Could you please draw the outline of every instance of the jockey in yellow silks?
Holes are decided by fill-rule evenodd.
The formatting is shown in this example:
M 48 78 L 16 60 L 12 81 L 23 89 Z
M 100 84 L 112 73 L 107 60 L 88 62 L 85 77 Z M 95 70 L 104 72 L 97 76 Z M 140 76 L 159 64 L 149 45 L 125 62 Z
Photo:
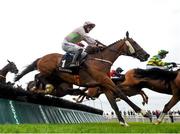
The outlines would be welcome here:
M 151 58 L 150 59 L 148 62 L 146 67 L 147 69 L 156 68 L 167 70 L 169 69 L 168 66 L 171 65 L 175 66 L 176 63 L 172 62 L 165 62 L 161 60 L 164 59 L 169 52 L 165 50 L 161 50 L 157 52 L 159 53 Z

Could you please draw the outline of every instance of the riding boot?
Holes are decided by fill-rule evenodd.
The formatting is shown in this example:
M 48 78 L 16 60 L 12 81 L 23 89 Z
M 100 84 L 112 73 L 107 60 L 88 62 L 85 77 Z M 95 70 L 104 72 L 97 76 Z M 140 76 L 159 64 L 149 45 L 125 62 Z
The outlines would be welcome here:
M 69 68 L 75 68 L 79 66 L 79 60 L 81 56 L 81 54 L 83 50 L 84 49 L 79 49 L 75 54 L 71 63 L 69 66 Z

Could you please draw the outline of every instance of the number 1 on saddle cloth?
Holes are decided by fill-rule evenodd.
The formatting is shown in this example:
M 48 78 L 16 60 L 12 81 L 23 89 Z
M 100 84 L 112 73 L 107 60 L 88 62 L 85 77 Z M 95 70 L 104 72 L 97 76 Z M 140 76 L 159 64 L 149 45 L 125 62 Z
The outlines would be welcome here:
M 69 53 L 66 53 L 62 58 L 62 60 L 60 62 L 60 67 L 63 68 L 68 68 L 71 63 L 73 58 L 73 54 Z

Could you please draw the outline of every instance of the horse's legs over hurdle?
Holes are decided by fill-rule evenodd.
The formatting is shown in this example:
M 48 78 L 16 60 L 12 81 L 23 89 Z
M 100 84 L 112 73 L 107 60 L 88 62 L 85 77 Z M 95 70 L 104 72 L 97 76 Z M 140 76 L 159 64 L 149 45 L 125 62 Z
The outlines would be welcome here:
M 86 96 L 87 95 L 79 95 L 78 98 L 73 98 L 74 101 L 76 101 L 76 103 L 80 103 L 83 102 L 83 101 Z M 85 88 L 81 90 L 84 92 L 85 93 L 88 89 L 88 87 Z
M 42 89 L 45 89 L 45 93 L 51 93 L 54 88 L 54 86 L 46 80 L 46 76 L 42 75 L 41 74 L 41 73 L 37 74 L 35 76 L 35 87 L 34 88 L 38 89 L 42 83 Z
M 76 89 L 71 88 L 73 89 L 68 89 L 67 88 L 66 93 L 70 95 L 74 95 L 87 96 L 87 94 L 82 90 L 78 88 Z
M 161 123 L 163 120 L 168 111 L 179 101 L 180 97 L 176 95 L 173 95 L 169 102 L 165 105 L 163 110 L 156 122 L 153 123 L 156 124 L 156 125 Z

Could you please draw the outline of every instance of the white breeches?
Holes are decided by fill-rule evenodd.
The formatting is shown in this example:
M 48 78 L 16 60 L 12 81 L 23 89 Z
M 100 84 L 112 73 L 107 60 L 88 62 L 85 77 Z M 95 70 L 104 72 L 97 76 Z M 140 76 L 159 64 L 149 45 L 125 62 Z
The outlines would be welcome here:
M 62 49 L 67 52 L 72 53 L 76 53 L 79 49 L 83 49 L 82 55 L 86 55 L 88 53 L 84 52 L 84 48 L 80 46 L 79 46 L 76 44 L 69 42 L 65 40 L 64 40 L 62 44 Z
M 165 67 L 161 66 L 157 66 L 147 65 L 146 68 L 147 69 L 157 68 L 165 70 L 168 70 L 168 67 L 164 66 Z

